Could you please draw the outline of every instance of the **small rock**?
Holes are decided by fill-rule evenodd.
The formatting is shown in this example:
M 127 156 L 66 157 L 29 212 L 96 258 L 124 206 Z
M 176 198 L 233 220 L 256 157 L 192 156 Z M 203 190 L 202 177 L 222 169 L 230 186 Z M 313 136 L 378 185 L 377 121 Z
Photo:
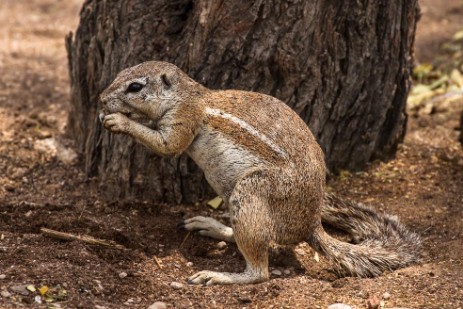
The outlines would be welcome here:
M 101 293 L 104 289 L 100 280 L 95 279 L 94 281 L 96 284 L 95 289 L 99 292 Z
M 2 280 L 6 278 L 6 275 L 4 274 L 0 274 L 0 280 Z
M 288 269 L 286 269 L 282 272 L 286 275 L 290 275 L 291 273 L 292 272 Z
M 171 282 L 170 285 L 172 288 L 179 290 L 177 289 L 181 289 L 183 288 L 183 284 L 178 282 Z
M 296 248 L 294 251 L 298 254 L 302 256 L 306 255 L 305 254 L 305 253 L 304 249 L 300 248 Z
M 252 300 L 250 296 L 246 295 L 243 295 L 239 297 L 239 301 L 244 304 L 247 303 L 253 302 L 252 301 Z
M 38 304 L 42 304 L 42 297 L 40 295 L 36 295 L 34 298 L 34 302 Z
M 0 294 L 3 298 L 9 298 L 11 296 L 11 292 L 10 294 L 9 292 L 4 290 L 5 291 L 1 291 Z
M 344 287 L 347 283 L 348 285 L 348 283 L 347 279 L 343 278 L 340 278 L 332 282 L 331 286 L 334 288 L 339 288 Z
M 29 285 L 20 285 L 16 286 L 13 286 L 9 289 L 13 292 L 17 294 L 23 295 L 25 296 L 29 295 L 29 291 L 27 290 L 27 286 Z
M 352 307 L 346 304 L 340 303 L 337 303 L 329 305 L 327 309 L 352 309 Z
M 36 134 L 38 138 L 42 139 L 49 138 L 53 135 L 52 134 L 50 131 L 46 130 L 38 130 L 40 131 L 36 131 L 35 134 Z
M 188 267 L 192 267 L 193 266 L 193 262 L 187 262 L 186 265 Z
M 7 191 L 12 192 L 13 192 L 17 189 L 16 188 L 14 185 L 10 184 L 6 184 L 4 187 Z
M 119 272 L 119 277 L 122 279 L 128 276 L 129 275 L 125 272 L 121 272 L 120 274 Z
M 218 257 L 219 257 L 224 254 L 225 250 L 219 249 L 212 249 L 208 251 L 207 250 L 206 256 L 215 258 Z
M 225 241 L 221 241 L 217 243 L 216 246 L 217 249 L 225 249 L 223 248 L 227 247 L 227 243 Z
M 375 309 L 379 308 L 380 304 L 380 300 L 378 296 L 374 295 L 367 300 L 367 308 L 370 309 Z
M 162 302 L 156 302 L 154 303 L 147 308 L 149 309 L 166 309 L 167 307 L 166 303 Z
M 391 293 L 385 292 L 382 297 L 382 299 L 386 300 L 390 299 L 391 295 L 389 294 Z
M 274 269 L 274 271 L 273 269 L 271 273 L 274 275 L 279 276 L 283 275 L 282 274 L 282 272 L 278 269 Z

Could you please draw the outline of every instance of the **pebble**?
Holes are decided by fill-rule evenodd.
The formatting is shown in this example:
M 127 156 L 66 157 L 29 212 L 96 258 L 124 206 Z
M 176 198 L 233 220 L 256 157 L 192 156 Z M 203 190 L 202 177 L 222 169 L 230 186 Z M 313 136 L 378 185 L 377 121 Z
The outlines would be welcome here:
M 352 309 L 352 307 L 346 304 L 340 303 L 337 303 L 329 305 L 327 309 Z
M 378 296 L 374 295 L 367 300 L 367 308 L 370 309 L 375 309 L 379 308 L 380 304 L 380 300 Z
M 183 284 L 178 282 L 171 282 L 170 285 L 172 288 L 179 290 L 177 289 L 181 289 L 183 288 Z
M 305 253 L 304 249 L 300 248 L 296 248 L 294 251 L 298 254 L 302 256 L 306 255 L 305 254 Z
M 122 279 L 128 276 L 129 275 L 125 272 L 121 272 L 120 274 L 119 272 L 119 277 Z
M 1 291 L 0 294 L 3 298 L 9 298 L 11 295 L 12 294 L 7 291 Z
M 0 274 L 0 280 L 2 280 L 6 278 L 6 275 L 4 274 Z
M 385 292 L 382 297 L 385 301 L 386 300 L 390 299 L 391 295 L 389 294 L 391 293 Z
M 242 303 L 248 303 L 252 302 L 252 301 L 251 297 L 247 295 L 244 295 L 239 297 L 239 301 Z
M 290 275 L 291 273 L 292 272 L 288 269 L 286 269 L 282 272 L 286 275 Z
M 282 272 L 278 269 L 274 269 L 274 271 L 273 269 L 271 273 L 274 275 L 279 276 L 283 275 L 282 274 Z
M 147 308 L 149 309 L 166 309 L 167 307 L 166 303 L 162 302 L 156 302 L 154 303 Z
M 42 304 L 42 297 L 40 295 L 36 295 L 34 298 L 34 302 L 38 304 Z
M 193 266 L 193 262 L 187 262 L 186 265 L 188 267 L 192 267 Z
M 12 192 L 13 192 L 17 189 L 16 188 L 14 185 L 10 184 L 6 184 L 4 187 L 7 191 Z
M 225 249 L 223 248 L 227 247 L 227 243 L 225 241 L 221 241 L 217 243 L 216 246 L 217 249 Z

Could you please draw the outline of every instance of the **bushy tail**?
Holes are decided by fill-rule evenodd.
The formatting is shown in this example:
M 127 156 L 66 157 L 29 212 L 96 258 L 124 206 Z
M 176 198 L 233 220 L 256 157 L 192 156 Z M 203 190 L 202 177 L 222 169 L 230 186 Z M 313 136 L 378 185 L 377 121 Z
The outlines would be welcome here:
M 419 252 L 422 241 L 418 235 L 407 230 L 399 221 L 397 217 L 378 213 L 363 204 L 343 200 L 331 194 L 326 194 L 324 204 L 322 208 L 322 222 L 347 232 L 352 235 L 356 245 L 340 241 L 328 235 L 321 226 L 308 241 L 314 249 L 325 255 L 339 265 L 342 273 L 363 277 L 376 276 L 387 270 L 392 270 L 403 267 L 419 261 Z

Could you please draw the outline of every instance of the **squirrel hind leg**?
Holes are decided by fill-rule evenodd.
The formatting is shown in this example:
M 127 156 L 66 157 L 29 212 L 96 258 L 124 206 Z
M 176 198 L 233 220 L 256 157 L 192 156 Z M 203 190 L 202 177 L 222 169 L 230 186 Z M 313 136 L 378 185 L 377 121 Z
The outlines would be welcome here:
M 234 229 L 235 233 L 234 236 L 239 250 L 242 254 L 246 262 L 246 269 L 240 273 L 206 271 L 201 271 L 195 274 L 188 279 L 189 284 L 203 284 L 207 285 L 226 284 L 249 284 L 256 283 L 268 280 L 269 276 L 268 269 L 268 246 L 269 242 L 257 231 L 257 227 L 250 227 L 237 220 Z
M 268 251 L 271 238 L 272 225 L 270 220 L 268 202 L 266 198 L 265 190 L 268 190 L 265 179 L 251 175 L 246 177 L 237 184 L 229 200 L 231 215 L 231 220 L 236 243 L 246 262 L 246 269 L 242 273 L 237 273 L 202 271 L 189 278 L 189 283 L 210 285 L 217 284 L 247 284 L 256 283 L 268 280 L 269 276 L 268 267 Z

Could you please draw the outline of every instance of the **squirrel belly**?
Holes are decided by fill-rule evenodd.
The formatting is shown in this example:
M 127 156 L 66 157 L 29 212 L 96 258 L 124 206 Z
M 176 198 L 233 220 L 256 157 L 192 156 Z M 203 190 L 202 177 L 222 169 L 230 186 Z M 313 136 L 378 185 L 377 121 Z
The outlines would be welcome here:
M 340 273 L 359 276 L 374 276 L 418 261 L 419 237 L 405 228 L 392 216 L 382 215 L 363 205 L 345 201 L 325 192 L 325 166 L 323 152 L 304 121 L 282 101 L 264 94 L 234 90 L 212 91 L 197 83 L 175 66 L 169 63 L 152 61 L 122 71 L 108 88 L 99 96 L 103 106 L 100 116 L 105 128 L 114 133 L 128 135 L 160 155 L 171 156 L 185 153 L 191 157 L 204 172 L 206 178 L 215 191 L 224 198 L 229 207 L 231 228 L 211 218 L 197 217 L 186 219 L 181 226 L 187 230 L 218 239 L 235 242 L 246 261 L 246 268 L 243 272 L 224 273 L 209 271 L 202 271 L 190 277 L 189 282 L 193 284 L 246 284 L 268 280 L 268 248 L 270 243 L 289 244 L 307 241 L 314 249 L 328 257 L 339 266 Z M 322 221 L 350 233 L 359 244 L 344 243 L 331 237 L 323 230 Z M 144 125 L 139 119 L 149 120 L 156 123 L 154 128 Z

